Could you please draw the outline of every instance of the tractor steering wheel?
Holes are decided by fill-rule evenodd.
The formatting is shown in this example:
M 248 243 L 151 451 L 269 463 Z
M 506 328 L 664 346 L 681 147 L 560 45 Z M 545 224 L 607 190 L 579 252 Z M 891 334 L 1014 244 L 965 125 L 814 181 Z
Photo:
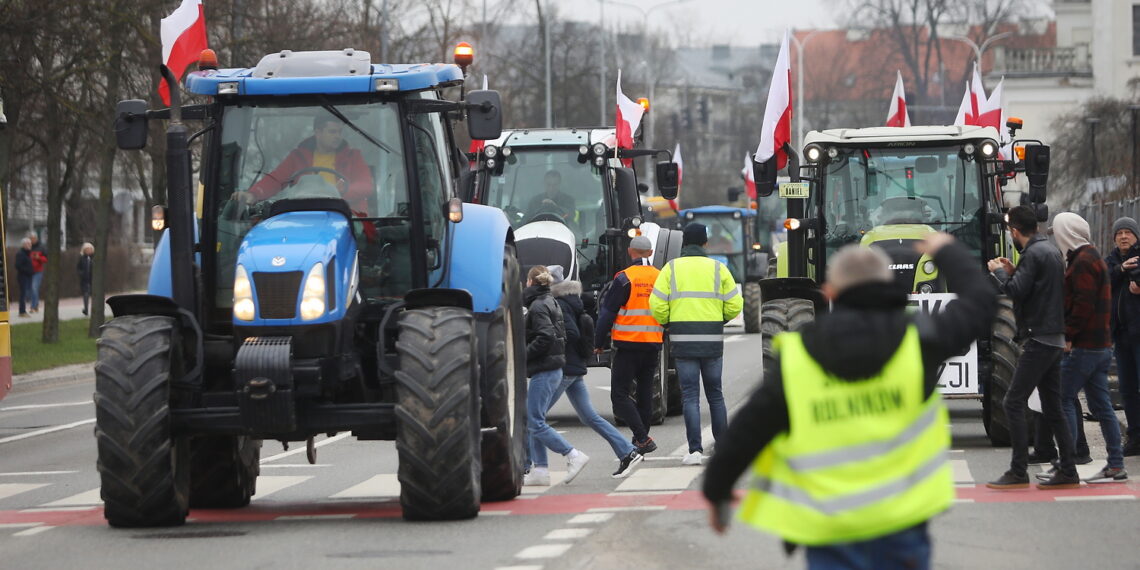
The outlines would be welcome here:
M 306 175 L 324 173 L 329 173 L 336 177 L 339 185 L 340 182 L 347 184 L 347 177 L 335 169 L 324 167 L 306 167 L 294 172 L 285 182 L 282 186 L 292 186 L 297 183 L 298 179 Z

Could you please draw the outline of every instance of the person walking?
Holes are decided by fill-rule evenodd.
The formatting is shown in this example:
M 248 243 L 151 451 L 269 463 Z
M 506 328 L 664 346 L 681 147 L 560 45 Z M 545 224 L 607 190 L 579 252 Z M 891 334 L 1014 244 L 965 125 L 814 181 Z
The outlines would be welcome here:
M 552 277 L 551 293 L 558 303 L 563 316 L 566 335 L 566 348 L 562 379 L 551 399 L 547 411 L 554 406 L 563 393 L 565 393 L 580 421 L 591 428 L 610 445 L 619 462 L 618 469 L 611 476 L 617 479 L 628 477 L 643 458 L 632 444 L 610 423 L 600 416 L 592 404 L 584 378 L 587 372 L 586 359 L 592 354 L 593 340 L 593 324 L 590 316 L 586 314 L 581 296 L 582 286 L 580 282 L 564 278 L 564 269 L 559 265 L 546 266 Z
M 1112 228 L 1115 247 L 1105 259 L 1108 267 L 1112 299 L 1110 314 L 1110 325 L 1117 364 L 1118 380 L 1127 426 L 1127 440 L 1123 450 L 1124 456 L 1140 456 L 1140 283 L 1140 243 L 1140 225 L 1131 217 L 1122 217 L 1115 221 Z
M 20 291 L 19 296 L 19 317 L 30 317 L 28 310 L 32 296 L 32 292 L 34 271 L 34 265 L 31 258 L 32 242 L 30 238 L 26 237 L 21 241 L 21 247 L 17 252 L 15 263 Z
M 1007 213 L 1009 230 L 1022 256 L 1016 270 L 1008 258 L 994 258 L 987 263 L 999 291 L 1012 299 L 1023 349 L 1003 403 L 1010 431 L 1012 457 L 1009 470 L 997 479 L 986 484 L 991 489 L 1015 489 L 1028 487 L 1028 439 L 1026 421 L 1027 401 L 1035 388 L 1041 399 L 1043 421 L 1048 422 L 1058 445 L 1059 455 L 1056 470 L 1048 480 L 1036 484 L 1040 489 L 1065 489 L 1079 487 L 1080 480 L 1074 464 L 1074 439 L 1062 410 L 1060 371 L 1060 362 L 1065 343 L 1064 292 L 1064 263 L 1059 250 L 1037 231 L 1038 222 L 1034 208 L 1019 205 Z
M 688 451 L 681 461 L 686 465 L 700 465 L 703 460 L 703 451 L 700 406 L 700 391 L 702 380 L 709 409 L 714 440 L 719 440 L 727 424 L 727 413 L 722 390 L 723 344 L 723 324 L 740 314 L 743 307 L 742 295 L 727 266 L 708 257 L 703 247 L 708 241 L 707 227 L 699 223 L 690 223 L 683 230 L 681 257 L 670 261 L 662 270 L 655 283 L 650 304 L 655 320 L 668 327 L 671 355 L 675 358 L 678 377 L 682 392 L 683 417 L 685 421 Z
M 553 395 L 562 378 L 562 368 L 565 364 L 566 335 L 562 314 L 550 291 L 552 277 L 545 266 L 538 265 L 529 270 L 524 296 L 526 335 L 526 359 L 527 373 L 530 378 L 527 395 L 529 461 L 533 466 L 524 477 L 524 485 L 547 486 L 551 484 L 547 448 L 566 457 L 568 466 L 564 483 L 569 484 L 589 461 L 589 457 L 572 446 L 546 423 L 546 413 Z
M 44 249 L 39 242 L 38 235 L 34 232 L 29 232 L 28 237 L 31 243 L 31 249 L 29 253 L 33 268 L 33 272 L 31 286 L 30 305 L 29 312 L 33 313 L 38 312 L 39 308 L 40 294 L 44 272 L 47 262 L 47 257 Z
M 92 244 L 86 242 L 82 244 L 77 263 L 77 270 L 79 283 L 83 299 L 83 315 L 88 315 L 89 309 L 89 303 L 91 292 L 91 286 L 94 248 Z
M 597 325 L 594 332 L 594 352 L 601 355 L 611 337 L 614 353 L 611 363 L 611 401 L 614 415 L 629 426 L 633 435 L 632 441 L 641 455 L 656 451 L 657 445 L 649 435 L 652 412 L 653 378 L 659 364 L 664 329 L 653 317 L 650 307 L 650 294 L 660 271 L 648 262 L 653 253 L 653 245 L 646 236 L 635 236 L 626 250 L 633 264 L 617 273 L 599 304 Z
M 1111 296 L 1107 265 L 1091 242 L 1089 224 L 1077 214 L 1066 212 L 1055 215 L 1052 226 L 1054 239 L 1067 260 L 1064 284 L 1065 351 L 1061 361 L 1062 406 L 1072 436 L 1076 441 L 1078 428 L 1084 423 L 1076 405 L 1079 391 L 1084 390 L 1090 411 L 1099 423 L 1107 451 L 1107 465 L 1086 481 L 1092 483 L 1123 481 L 1129 477 L 1124 469 L 1120 428 L 1109 396 L 1107 373 L 1112 356 L 1109 323 Z M 1038 474 L 1039 479 L 1048 479 L 1052 472 Z
M 709 503 L 710 525 L 719 534 L 727 529 L 734 482 L 751 464 L 752 482 L 737 517 L 758 529 L 782 537 L 788 554 L 805 545 L 808 568 L 929 569 L 931 546 L 926 521 L 950 507 L 955 494 L 952 470 L 947 458 L 951 440 L 948 411 L 936 386 L 944 358 L 963 352 L 973 340 L 988 334 L 998 303 L 969 249 L 944 233 L 934 233 L 919 244 L 919 249 L 931 257 L 959 298 L 937 314 L 915 315 L 907 310 L 907 290 L 895 285 L 889 257 L 876 247 L 844 246 L 829 259 L 823 293 L 833 302 L 833 310 L 799 332 L 784 333 L 774 338 L 775 357 L 757 389 L 732 419 L 706 469 L 701 492 Z

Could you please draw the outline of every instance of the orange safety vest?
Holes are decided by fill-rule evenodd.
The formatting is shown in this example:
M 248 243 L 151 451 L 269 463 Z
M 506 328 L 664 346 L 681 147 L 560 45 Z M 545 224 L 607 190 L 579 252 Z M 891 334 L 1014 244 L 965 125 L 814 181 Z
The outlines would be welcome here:
M 631 284 L 629 297 L 614 320 L 611 336 L 614 341 L 652 343 L 663 343 L 663 327 L 655 319 L 649 304 L 649 299 L 660 271 L 655 266 L 637 265 L 623 270 Z

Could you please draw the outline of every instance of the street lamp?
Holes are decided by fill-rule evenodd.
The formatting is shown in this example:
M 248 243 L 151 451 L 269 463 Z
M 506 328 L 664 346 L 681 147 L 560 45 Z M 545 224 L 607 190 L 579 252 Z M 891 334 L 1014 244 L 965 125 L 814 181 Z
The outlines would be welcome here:
M 992 43 L 1009 36 L 1013 35 L 1013 32 L 1003 32 L 989 37 L 984 40 L 980 46 L 976 44 L 973 40 L 965 36 L 942 36 L 946 39 L 957 41 L 965 43 L 971 47 L 975 53 L 975 57 L 980 70 L 983 54 Z
M 794 29 L 789 36 L 797 49 L 797 67 L 796 76 L 797 84 L 794 96 L 796 100 L 797 132 L 797 142 L 794 148 L 799 152 L 802 147 L 804 134 L 803 119 L 803 107 L 805 98 L 803 88 L 803 75 L 804 49 L 813 37 L 824 30 L 814 30 L 806 35 L 802 40 L 796 37 Z

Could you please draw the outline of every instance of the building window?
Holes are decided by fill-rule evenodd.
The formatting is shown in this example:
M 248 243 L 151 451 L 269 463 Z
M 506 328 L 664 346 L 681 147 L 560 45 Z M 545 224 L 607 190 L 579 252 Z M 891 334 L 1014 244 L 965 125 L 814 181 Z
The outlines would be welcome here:
M 1136 4 L 1132 4 L 1132 46 L 1133 56 L 1140 56 L 1140 5 Z

